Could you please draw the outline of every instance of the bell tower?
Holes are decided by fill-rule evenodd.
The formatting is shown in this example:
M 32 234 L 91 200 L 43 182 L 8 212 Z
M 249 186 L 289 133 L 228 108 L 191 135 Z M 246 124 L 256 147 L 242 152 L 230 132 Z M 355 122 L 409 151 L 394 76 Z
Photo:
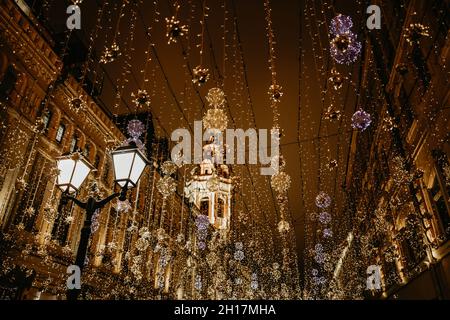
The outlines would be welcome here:
M 222 164 L 219 160 L 222 155 L 219 145 L 215 144 L 212 137 L 208 144 L 203 147 L 203 152 L 204 158 L 201 164 L 192 171 L 192 176 L 190 181 L 188 181 L 184 189 L 185 196 L 189 199 L 190 202 L 197 206 L 201 214 L 208 216 L 210 223 L 217 229 L 222 230 L 226 230 L 230 228 L 232 187 L 230 167 L 226 164 Z

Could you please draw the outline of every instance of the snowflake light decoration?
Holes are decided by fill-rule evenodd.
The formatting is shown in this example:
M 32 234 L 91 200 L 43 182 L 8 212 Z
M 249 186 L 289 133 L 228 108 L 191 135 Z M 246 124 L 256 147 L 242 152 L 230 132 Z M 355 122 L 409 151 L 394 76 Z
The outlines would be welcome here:
M 341 75 L 334 67 L 331 71 L 331 74 L 328 80 L 331 84 L 334 90 L 338 90 L 342 88 L 343 84 L 346 79 L 346 78 Z
M 339 14 L 331 20 L 330 29 L 330 33 L 335 36 L 350 31 L 353 26 L 353 23 L 351 17 L 345 15 Z
M 316 206 L 323 209 L 328 207 L 330 206 L 332 201 L 330 196 L 326 193 L 322 191 L 316 196 L 315 201 Z
M 193 80 L 192 78 L 193 83 L 198 85 L 200 86 L 206 83 L 209 79 L 209 70 L 199 65 L 193 69 Z
M 336 62 L 340 64 L 346 64 L 348 65 L 356 61 L 359 56 L 362 47 L 361 42 L 357 41 L 357 37 L 353 32 L 347 31 L 349 32 L 342 33 L 336 36 L 331 42 L 331 55 Z
M 324 119 L 326 120 L 335 121 L 339 121 L 342 115 L 341 111 L 340 110 L 336 110 L 333 105 L 330 105 L 327 109 L 324 114 Z
M 283 95 L 282 88 L 280 85 L 276 84 L 272 84 L 269 88 L 268 94 L 269 94 L 270 99 L 274 102 L 280 102 L 281 98 Z
M 370 114 L 365 111 L 361 109 L 358 109 L 353 115 L 351 119 L 352 124 L 351 124 L 354 129 L 357 129 L 363 131 L 367 129 L 370 125 L 372 121 Z
M 282 171 L 280 171 L 280 172 L 274 175 L 272 175 L 271 180 L 271 184 L 275 191 L 279 193 L 284 193 L 288 191 L 290 187 L 291 183 L 291 179 L 289 175 Z
M 430 31 L 429 27 L 419 23 L 411 23 L 406 29 L 405 36 L 406 40 L 410 45 L 417 44 L 419 40 L 423 37 L 429 37 L 430 35 Z
M 185 35 L 188 31 L 188 27 L 185 25 L 181 25 L 179 20 L 174 16 L 170 17 L 172 18 L 166 18 L 166 36 L 168 39 L 168 44 L 175 43 L 177 42 L 178 38 Z
M 106 47 L 102 56 L 100 59 L 100 63 L 105 64 L 107 64 L 113 62 L 119 58 L 121 54 L 120 49 L 117 43 L 115 42 L 109 47 L 110 48 Z
M 78 112 L 81 110 L 86 109 L 87 106 L 83 99 L 84 98 L 80 95 L 81 96 L 77 96 L 69 100 L 69 106 L 73 111 Z
M 395 128 L 397 127 L 397 126 L 393 118 L 387 114 L 383 119 L 381 124 L 382 128 L 385 132 L 391 131 Z
M 75 218 L 71 215 L 69 215 L 64 219 L 64 223 L 68 224 L 68 225 L 72 223 L 74 219 Z M 92 227 L 91 230 L 92 232 Z
M 150 105 L 150 96 L 145 89 L 138 89 L 137 93 L 132 93 L 131 95 L 134 99 L 132 100 L 136 107 L 149 107 Z
M 331 159 L 326 165 L 329 170 L 332 171 L 336 168 L 338 167 L 338 163 L 336 159 Z
M 24 212 L 27 217 L 30 217 L 34 215 L 35 211 L 34 207 L 30 206 L 31 207 L 26 208 L 25 212 Z

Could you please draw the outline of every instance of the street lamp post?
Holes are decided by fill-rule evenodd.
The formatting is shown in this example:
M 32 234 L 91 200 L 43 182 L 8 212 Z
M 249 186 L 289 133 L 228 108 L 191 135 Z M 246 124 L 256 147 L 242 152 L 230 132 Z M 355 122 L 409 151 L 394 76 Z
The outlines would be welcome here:
M 114 165 L 115 181 L 121 187 L 121 191 L 113 194 L 100 201 L 91 195 L 86 202 L 82 202 L 71 194 L 75 195 L 93 168 L 89 163 L 81 154 L 77 153 L 59 158 L 57 164 L 59 172 L 57 182 L 58 187 L 63 191 L 62 201 L 62 205 L 66 204 L 70 200 L 78 206 L 85 210 L 86 214 L 80 237 L 75 263 L 82 271 L 84 267 L 91 231 L 92 217 L 96 211 L 102 208 L 112 200 L 118 196 L 120 201 L 125 201 L 128 189 L 136 186 L 145 167 L 148 161 L 142 152 L 134 145 L 119 148 L 111 153 Z M 67 296 L 68 300 L 76 300 L 80 293 L 80 289 L 68 290 Z

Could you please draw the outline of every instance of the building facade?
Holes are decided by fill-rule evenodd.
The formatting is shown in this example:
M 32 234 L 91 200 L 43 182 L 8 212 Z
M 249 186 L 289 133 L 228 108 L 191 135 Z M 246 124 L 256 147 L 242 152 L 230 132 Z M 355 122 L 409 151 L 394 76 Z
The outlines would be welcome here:
M 79 83 L 55 52 L 51 37 L 24 4 L 6 0 L 0 2 L 0 88 L 1 96 L 0 119 L 0 197 L 1 260 L 0 299 L 65 299 L 66 293 L 67 267 L 73 263 L 79 240 L 84 212 L 72 204 L 61 206 L 61 192 L 56 186 L 56 159 L 61 155 L 78 151 L 96 168 L 77 196 L 82 200 L 89 195 L 107 196 L 115 191 L 112 163 L 109 152 L 126 140 L 124 132 L 86 91 L 86 87 Z M 164 211 L 172 214 L 171 219 L 163 220 L 163 199 L 156 189 L 161 173 L 160 165 L 167 151 L 158 139 L 144 136 L 153 163 L 145 170 L 138 187 L 133 190 L 126 203 L 113 202 L 96 214 L 83 281 L 86 285 L 85 298 L 114 298 L 123 297 L 148 298 L 175 295 L 174 285 L 170 287 L 170 276 L 176 269 L 172 262 L 160 264 L 162 252 L 140 252 L 136 243 L 140 240 L 144 248 L 151 241 L 156 241 L 147 232 L 159 229 L 159 239 L 165 246 L 164 252 L 168 255 L 183 247 L 176 246 L 176 235 L 181 233 L 180 224 L 170 224 L 176 219 L 189 221 L 192 211 L 176 192 L 168 198 Z M 135 285 L 123 285 L 131 282 L 131 276 Z M 191 231 L 186 227 L 184 233 Z
M 380 31 L 366 29 L 367 41 L 363 56 L 363 71 L 358 104 L 371 114 L 373 126 L 363 132 L 354 131 L 350 151 L 345 187 L 347 194 L 347 206 L 340 219 L 342 245 L 340 253 L 341 260 L 334 271 L 333 284 L 329 297 L 342 298 L 430 299 L 450 299 L 450 162 L 450 107 L 449 63 L 450 35 L 449 3 L 445 1 L 398 1 L 372 1 L 381 7 L 383 25 Z

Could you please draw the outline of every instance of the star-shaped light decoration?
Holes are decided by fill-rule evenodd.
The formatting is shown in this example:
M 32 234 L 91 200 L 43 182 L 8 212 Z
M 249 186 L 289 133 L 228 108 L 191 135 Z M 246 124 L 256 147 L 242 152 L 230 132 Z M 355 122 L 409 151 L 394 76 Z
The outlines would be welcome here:
M 141 90 L 140 88 L 137 92 L 138 93 L 132 93 L 131 95 L 134 99 L 133 98 L 133 103 L 138 107 L 142 108 L 147 107 L 147 109 L 150 105 L 150 96 L 145 89 Z
M 113 62 L 119 58 L 121 54 L 120 49 L 117 43 L 116 42 L 112 42 L 114 43 L 109 47 L 110 48 L 106 47 L 102 56 L 100 59 L 100 63 L 105 64 L 107 64 Z
M 175 43 L 177 42 L 178 38 L 184 35 L 188 32 L 188 27 L 185 25 L 181 25 L 179 20 L 174 16 L 170 17 L 172 18 L 166 18 L 166 27 L 167 33 L 166 31 L 166 36 L 168 39 L 168 44 Z
M 193 80 L 192 78 L 193 83 L 198 85 L 200 86 L 206 83 L 209 79 L 209 70 L 199 65 L 193 69 Z

